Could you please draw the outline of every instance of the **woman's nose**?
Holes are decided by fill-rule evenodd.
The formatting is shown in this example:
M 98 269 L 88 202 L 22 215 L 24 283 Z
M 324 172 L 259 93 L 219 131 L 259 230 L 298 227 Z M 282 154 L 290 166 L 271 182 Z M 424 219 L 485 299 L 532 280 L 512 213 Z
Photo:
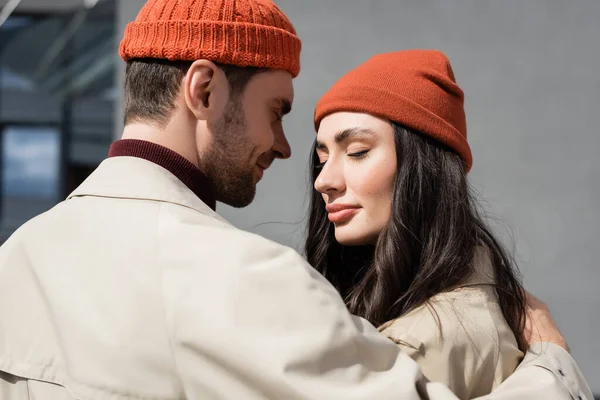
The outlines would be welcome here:
M 338 165 L 336 165 L 335 161 L 330 159 L 323 166 L 315 182 L 314 186 L 317 191 L 321 193 L 342 192 L 345 190 L 345 182 L 342 168 Z

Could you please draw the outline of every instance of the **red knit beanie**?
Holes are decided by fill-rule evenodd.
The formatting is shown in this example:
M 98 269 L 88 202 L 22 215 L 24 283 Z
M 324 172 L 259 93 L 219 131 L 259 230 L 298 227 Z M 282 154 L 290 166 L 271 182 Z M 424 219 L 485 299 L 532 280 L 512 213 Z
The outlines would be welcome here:
M 377 55 L 344 76 L 320 99 L 316 107 L 314 121 L 317 131 L 322 119 L 329 114 L 345 111 L 367 113 L 393 121 L 420 133 L 431 137 L 457 152 L 465 162 L 467 173 L 472 167 L 472 155 L 467 139 L 466 119 L 463 106 L 464 96 L 462 91 L 456 83 L 449 59 L 442 53 L 435 50 L 408 50 Z
M 270 0 L 149 0 L 142 9 L 134 22 L 128 24 L 120 48 L 120 55 L 125 61 L 135 58 L 146 58 L 167 59 L 172 61 L 205 59 L 224 64 L 287 70 L 295 77 L 299 74 L 301 43 L 291 23 L 282 11 Z

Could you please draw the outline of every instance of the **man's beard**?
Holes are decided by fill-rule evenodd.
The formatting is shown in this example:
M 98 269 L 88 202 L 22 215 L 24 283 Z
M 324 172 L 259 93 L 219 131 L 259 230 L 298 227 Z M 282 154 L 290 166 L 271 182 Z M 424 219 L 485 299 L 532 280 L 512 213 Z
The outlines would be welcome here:
M 253 147 L 247 135 L 247 127 L 245 115 L 240 99 L 230 99 L 230 101 L 222 118 L 210 127 L 213 135 L 213 141 L 208 151 L 201 156 L 200 167 L 212 182 L 215 188 L 216 200 L 231 206 L 241 208 L 250 204 L 255 197 L 256 189 L 253 172 L 254 166 L 251 161 Z

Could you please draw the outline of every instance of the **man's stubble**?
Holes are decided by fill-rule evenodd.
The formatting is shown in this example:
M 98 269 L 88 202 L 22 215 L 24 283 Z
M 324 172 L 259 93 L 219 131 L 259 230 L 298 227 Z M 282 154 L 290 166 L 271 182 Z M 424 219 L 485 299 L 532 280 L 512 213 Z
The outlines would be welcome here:
M 251 162 L 253 147 L 248 137 L 246 117 L 240 97 L 231 99 L 221 119 L 210 127 L 212 134 L 213 140 L 209 150 L 202 155 L 200 162 L 200 166 L 203 171 L 212 182 L 215 188 L 216 200 L 233 207 L 240 208 L 247 206 L 253 201 L 256 193 L 256 187 L 253 170 L 254 166 Z

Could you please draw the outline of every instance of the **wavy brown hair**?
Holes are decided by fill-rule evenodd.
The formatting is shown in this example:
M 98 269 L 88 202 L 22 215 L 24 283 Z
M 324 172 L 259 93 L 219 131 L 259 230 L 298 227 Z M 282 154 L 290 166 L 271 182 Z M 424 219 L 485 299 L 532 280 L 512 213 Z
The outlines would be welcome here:
M 340 245 L 335 238 L 333 224 L 329 222 L 322 195 L 313 187 L 320 171 L 320 162 L 314 145 L 311 158 L 311 177 L 313 186 L 310 204 L 305 250 L 308 261 L 332 283 L 342 296 L 351 312 L 366 319 L 376 326 L 403 315 L 427 302 L 433 295 L 452 290 L 465 281 L 473 274 L 475 250 L 480 245 L 488 248 L 495 276 L 495 287 L 503 315 L 523 350 L 522 334 L 525 320 L 525 293 L 520 281 L 517 267 L 510 255 L 483 220 L 468 184 L 464 162 L 455 152 L 432 140 L 393 122 L 397 165 L 390 219 L 374 245 L 349 247 Z

